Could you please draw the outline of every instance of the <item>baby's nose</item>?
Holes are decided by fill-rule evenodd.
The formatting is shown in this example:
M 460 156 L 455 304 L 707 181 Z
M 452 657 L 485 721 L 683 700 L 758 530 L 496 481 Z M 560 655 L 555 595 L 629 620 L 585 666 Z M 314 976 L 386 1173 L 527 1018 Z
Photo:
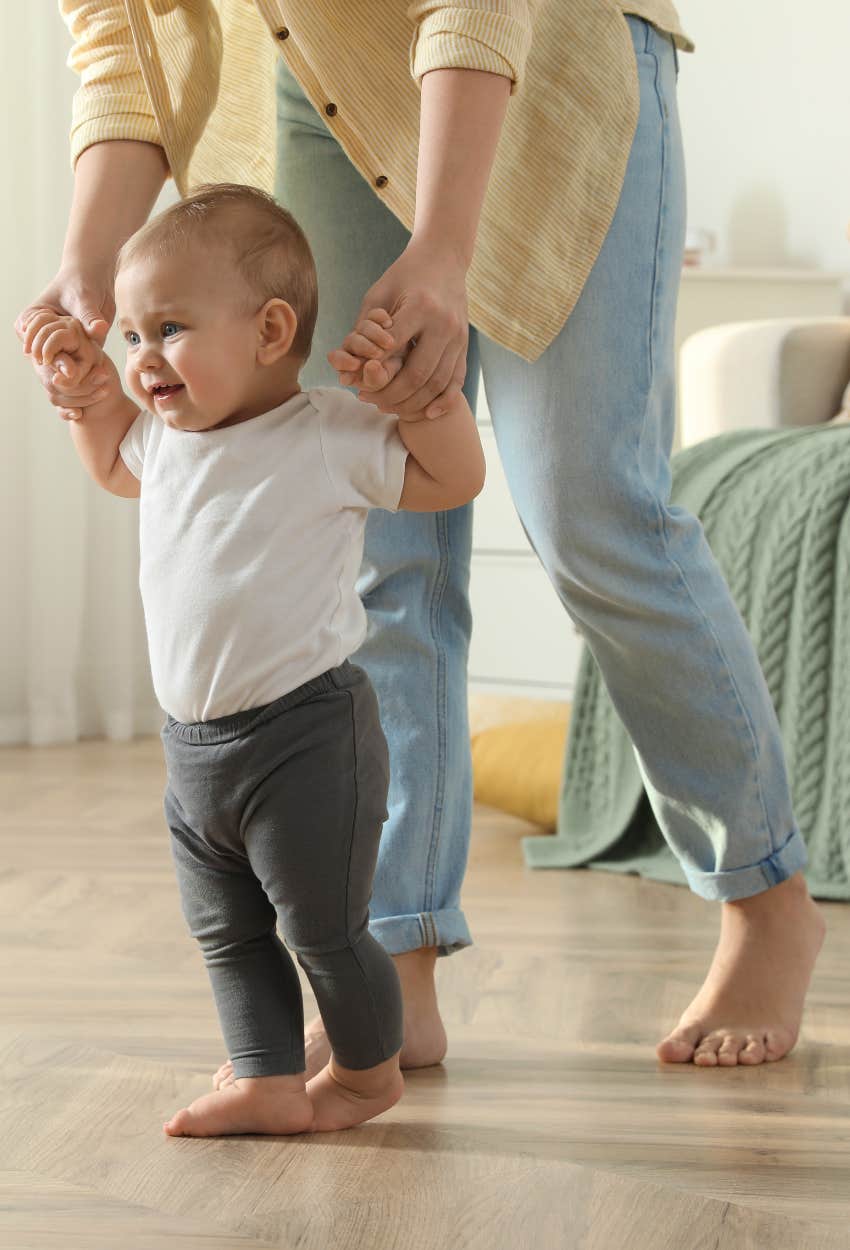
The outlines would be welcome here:
M 162 362 L 162 353 L 156 349 L 152 347 L 142 352 L 139 359 L 138 366 L 141 370 L 153 367 L 158 367 Z

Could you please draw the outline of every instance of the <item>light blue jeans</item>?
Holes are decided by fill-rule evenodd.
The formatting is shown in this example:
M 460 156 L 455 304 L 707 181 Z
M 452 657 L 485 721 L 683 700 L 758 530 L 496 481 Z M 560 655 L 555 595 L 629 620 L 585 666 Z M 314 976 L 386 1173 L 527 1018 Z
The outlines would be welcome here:
M 672 41 L 638 18 L 628 17 L 640 79 L 639 121 L 615 218 L 576 307 L 556 339 L 532 365 L 470 326 L 466 395 L 474 411 L 480 366 L 504 472 L 524 527 L 563 604 L 591 649 L 634 744 L 652 808 L 694 891 L 707 899 L 730 900 L 753 895 L 789 877 L 807 862 L 792 811 L 779 727 L 753 645 L 697 519 L 669 502 L 669 459 L 674 431 L 674 323 L 685 232 L 685 174 L 676 100 L 677 58 Z M 445 955 L 472 942 L 459 898 L 468 855 L 472 797 L 466 674 L 471 618 L 468 598 L 472 505 L 435 515 L 375 511 L 369 516 L 360 585 L 369 620 L 367 640 L 353 658 L 372 678 L 390 751 L 391 785 L 371 905 L 371 932 L 392 955 L 428 945 Z M 364 294 L 404 249 L 410 236 L 354 168 L 281 60 L 278 84 L 278 196 L 306 229 L 318 267 L 320 309 L 313 350 L 301 379 L 305 387 L 338 381 L 324 357 L 351 329 Z

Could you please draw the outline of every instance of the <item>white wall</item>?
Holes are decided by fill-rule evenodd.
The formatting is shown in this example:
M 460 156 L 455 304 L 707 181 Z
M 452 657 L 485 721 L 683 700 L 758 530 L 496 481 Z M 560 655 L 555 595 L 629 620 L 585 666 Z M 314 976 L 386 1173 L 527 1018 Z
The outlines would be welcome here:
M 715 262 L 732 265 L 830 269 L 850 275 L 850 93 L 848 89 L 848 59 L 850 55 L 850 0 L 811 0 L 803 4 L 784 0 L 677 0 L 682 23 L 697 46 L 697 53 L 680 57 L 679 100 L 687 161 L 689 226 L 709 228 L 719 236 Z

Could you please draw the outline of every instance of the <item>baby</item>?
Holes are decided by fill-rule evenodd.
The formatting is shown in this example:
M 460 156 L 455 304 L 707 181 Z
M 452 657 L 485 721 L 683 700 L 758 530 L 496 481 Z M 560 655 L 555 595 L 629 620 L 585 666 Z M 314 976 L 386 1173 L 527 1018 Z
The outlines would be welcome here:
M 369 904 L 388 787 L 388 757 L 374 692 L 365 673 L 348 659 L 364 639 L 367 617 L 355 589 L 368 509 L 439 511 L 471 501 L 484 484 L 484 458 L 473 415 L 462 396 L 436 421 L 388 416 L 336 385 L 302 391 L 297 380 L 310 349 L 317 308 L 315 268 L 307 239 L 291 215 L 258 189 L 227 184 L 205 187 L 148 222 L 120 249 L 115 272 L 116 323 L 127 343 L 126 396 L 114 364 L 72 319 L 39 309 L 26 326 L 25 350 L 57 369 L 56 381 L 82 394 L 86 378 L 107 373 L 99 397 L 73 413 L 69 428 L 81 462 L 99 485 L 118 496 L 140 499 L 140 581 L 155 692 L 167 716 L 162 735 L 168 777 L 164 803 L 184 915 L 204 954 L 233 1076 L 171 1117 L 163 1127 L 168 1135 L 286 1134 L 349 1128 L 389 1109 L 401 1096 L 402 1005 L 396 966 L 368 930 Z M 380 387 L 399 369 L 405 344 L 393 344 L 389 314 L 375 309 L 342 344 L 362 361 L 365 386 Z M 333 1051 L 328 1065 L 306 1081 L 302 997 L 297 972 L 277 927 L 311 983 Z

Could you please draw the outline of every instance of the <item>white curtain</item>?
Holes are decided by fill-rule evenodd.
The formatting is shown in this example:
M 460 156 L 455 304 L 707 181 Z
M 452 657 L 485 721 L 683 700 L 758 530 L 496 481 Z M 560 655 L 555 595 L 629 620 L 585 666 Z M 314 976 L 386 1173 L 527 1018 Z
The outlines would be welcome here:
M 0 743 L 43 745 L 96 735 L 121 740 L 137 734 L 158 732 L 163 717 L 152 692 L 138 584 L 138 502 L 109 495 L 88 478 L 73 449 L 68 428 L 50 404 L 13 330 L 15 315 L 37 296 L 58 269 L 72 188 L 68 149 L 71 101 L 78 79 L 65 65 L 71 41 L 55 2 L 5 4 L 0 87 L 2 94 L 2 336 L 4 390 L 0 410 Z M 113 330 L 105 346 L 120 369 L 124 356 L 120 338 Z

